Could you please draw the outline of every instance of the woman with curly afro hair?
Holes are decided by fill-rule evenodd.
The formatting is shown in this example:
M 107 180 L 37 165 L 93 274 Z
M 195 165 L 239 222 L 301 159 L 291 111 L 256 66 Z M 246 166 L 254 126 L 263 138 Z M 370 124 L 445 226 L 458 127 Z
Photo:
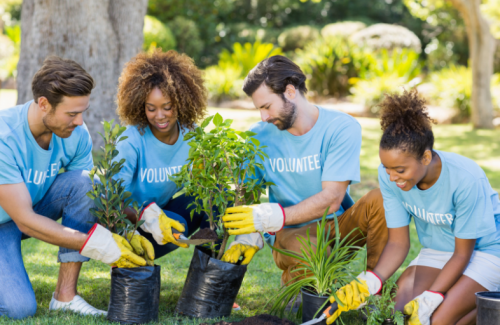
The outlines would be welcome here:
M 476 316 L 475 293 L 481 291 L 497 291 L 500 287 L 500 206 L 498 193 L 493 190 L 483 170 L 473 161 L 457 154 L 435 150 L 431 119 L 426 111 L 425 102 L 415 90 L 387 96 L 381 104 L 381 124 L 383 132 L 380 144 L 379 155 L 382 163 L 379 167 L 379 182 L 384 202 L 386 220 L 389 231 L 389 239 L 377 265 L 373 271 L 377 276 L 368 286 L 380 286 L 381 282 L 392 276 L 402 265 L 410 249 L 409 223 L 413 217 L 422 248 L 419 254 L 399 278 L 396 299 L 396 308 L 409 315 L 409 324 L 475 324 Z
M 144 208 L 139 218 L 143 222 L 138 231 L 153 244 L 156 258 L 163 256 L 180 246 L 186 248 L 187 244 L 178 243 L 172 233 L 173 229 L 188 236 L 200 228 L 208 227 L 209 223 L 204 214 L 195 212 L 191 218 L 188 206 L 194 200 L 184 195 L 174 198 L 174 194 L 179 190 L 171 178 L 173 174 L 177 173 L 186 162 L 190 147 L 182 135 L 189 129 L 193 129 L 206 113 L 207 96 L 202 73 L 188 56 L 172 51 L 164 52 L 157 50 L 151 53 L 139 53 L 127 63 L 120 77 L 117 98 L 117 112 L 120 119 L 128 128 L 123 134 L 126 139 L 118 143 L 117 148 L 120 154 L 114 159 L 118 161 L 125 159 L 122 169 L 117 177 L 123 179 L 126 190 L 132 193 L 132 198 L 140 204 L 144 203 Z M 131 220 L 138 220 L 132 209 L 128 209 L 127 214 Z

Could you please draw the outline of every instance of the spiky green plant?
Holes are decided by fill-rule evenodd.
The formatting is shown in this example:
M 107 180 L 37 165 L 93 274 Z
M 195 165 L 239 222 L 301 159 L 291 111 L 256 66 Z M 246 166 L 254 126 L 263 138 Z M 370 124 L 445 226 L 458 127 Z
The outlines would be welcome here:
M 284 285 L 270 301 L 272 303 L 271 313 L 276 314 L 282 317 L 288 302 L 295 300 L 303 287 L 321 296 L 332 295 L 336 296 L 336 290 L 355 279 L 352 271 L 348 268 L 348 264 L 355 258 L 357 251 L 362 248 L 354 245 L 358 242 L 353 234 L 360 230 L 357 228 L 352 230 L 348 235 L 341 239 L 338 223 L 338 217 L 334 214 L 335 236 L 331 239 L 331 227 L 327 225 L 326 217 L 328 213 L 328 208 L 322 217 L 321 221 L 317 222 L 317 227 L 316 244 L 311 240 L 308 229 L 306 238 L 300 236 L 296 238 L 301 243 L 301 253 L 288 250 L 283 250 L 270 246 L 274 250 L 282 254 L 299 260 L 298 266 L 291 272 L 295 274 L 294 278 Z M 301 308 L 299 308 L 299 317 L 301 313 Z

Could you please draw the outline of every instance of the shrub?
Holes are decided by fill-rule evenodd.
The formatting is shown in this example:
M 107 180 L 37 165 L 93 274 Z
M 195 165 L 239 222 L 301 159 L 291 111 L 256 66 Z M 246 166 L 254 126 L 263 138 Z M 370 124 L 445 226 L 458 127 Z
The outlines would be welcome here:
M 339 22 L 326 25 L 322 28 L 321 33 L 322 37 L 326 40 L 333 38 L 340 37 L 347 38 L 356 32 L 367 27 L 363 22 L 355 21 L 345 21 L 343 22 Z
M 421 50 L 421 44 L 419 38 L 410 30 L 404 27 L 395 25 L 379 23 L 368 27 L 357 32 L 350 37 L 352 41 L 360 46 L 367 46 L 374 50 L 383 49 L 383 48 L 391 50 L 397 48 L 409 48 L 419 53 Z
M 21 30 L 19 25 L 14 25 L 5 27 L 5 31 L 6 35 L 0 34 L 0 81 L 4 80 L 10 77 L 15 77 L 17 73 L 17 64 L 19 60 L 20 48 L 20 44 Z
M 176 48 L 176 43 L 175 38 L 171 31 L 167 26 L 162 23 L 157 19 L 151 16 L 145 16 L 143 32 L 144 36 L 143 48 L 145 51 L 149 51 L 155 48 L 161 48 L 164 52 Z
M 243 85 L 243 80 L 241 77 L 241 68 L 230 66 L 223 68 L 216 66 L 212 66 L 205 69 L 205 77 L 207 89 L 209 93 L 209 99 L 218 102 L 225 100 L 231 100 L 240 98 L 244 96 L 244 93 L 242 89 Z
M 306 26 L 299 26 L 289 29 L 285 31 L 279 35 L 278 40 L 279 45 L 283 48 L 283 51 L 291 51 L 304 48 L 308 43 L 313 42 L 319 39 L 320 35 L 319 31 L 315 28 L 310 26 L 304 25 Z
M 172 32 L 175 38 L 178 52 L 185 53 L 189 56 L 198 61 L 204 46 L 204 44 L 200 37 L 200 34 L 195 22 L 189 19 L 185 18 L 181 16 L 178 16 L 168 23 L 168 26 Z
M 362 103 L 366 107 L 373 113 L 379 112 L 377 104 L 382 100 L 385 93 L 399 91 L 404 87 L 411 88 L 421 81 L 417 78 L 421 71 L 422 64 L 419 60 L 419 54 L 410 49 L 396 49 L 390 52 L 385 48 L 373 55 L 374 60 L 369 69 L 361 74 L 361 80 L 356 80 L 351 91 L 354 101 Z
M 297 50 L 296 62 L 303 70 L 307 77 L 307 84 L 308 88 L 311 92 L 311 96 L 333 96 L 339 98 L 349 94 L 349 90 L 355 80 L 368 69 L 373 62 L 373 58 L 371 54 L 347 40 L 338 37 L 325 41 L 318 41 L 309 44 L 302 50 Z
M 432 86 L 428 94 L 430 102 L 438 106 L 459 108 L 462 116 L 466 117 L 470 116 L 471 95 L 472 89 L 472 73 L 470 69 L 464 66 L 449 65 L 448 67 L 439 71 L 430 74 L 429 81 Z
M 241 68 L 241 77 L 244 78 L 258 63 L 267 58 L 276 55 L 282 54 L 281 48 L 277 47 L 270 43 L 261 43 L 259 40 L 254 43 L 246 43 L 243 45 L 239 42 L 233 44 L 233 51 L 232 53 L 225 49 L 220 53 L 218 66 L 224 69 L 227 67 Z

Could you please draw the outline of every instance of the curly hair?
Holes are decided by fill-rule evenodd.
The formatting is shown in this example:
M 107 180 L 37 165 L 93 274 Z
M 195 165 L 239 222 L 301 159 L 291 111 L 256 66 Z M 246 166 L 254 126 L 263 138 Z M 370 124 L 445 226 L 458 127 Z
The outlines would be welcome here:
M 420 96 L 415 88 L 410 91 L 405 91 L 401 94 L 387 94 L 380 105 L 381 125 L 383 132 L 380 144 L 380 148 L 385 150 L 398 149 L 414 155 L 418 159 L 422 159 L 425 150 L 433 150 L 434 138 L 432 128 L 433 121 L 426 111 L 426 101 Z
M 145 111 L 145 105 L 147 97 L 154 88 L 159 88 L 164 96 L 170 96 L 173 110 L 182 128 L 193 129 L 195 124 L 203 118 L 206 113 L 207 103 L 207 91 L 204 85 L 203 73 L 195 65 L 193 60 L 184 54 L 180 54 L 173 50 L 164 53 L 158 49 L 150 53 L 139 53 L 127 63 L 119 79 L 117 99 L 117 113 L 123 123 L 127 125 L 137 125 L 142 135 L 148 123 Z

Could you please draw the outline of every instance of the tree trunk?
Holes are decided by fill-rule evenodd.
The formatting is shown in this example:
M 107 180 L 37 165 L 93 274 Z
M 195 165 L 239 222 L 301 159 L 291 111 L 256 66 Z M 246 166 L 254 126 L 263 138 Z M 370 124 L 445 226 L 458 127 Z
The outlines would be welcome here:
M 471 109 L 472 121 L 475 128 L 493 128 L 493 107 L 490 88 L 491 78 L 493 71 L 493 58 L 496 44 L 495 40 L 490 31 L 489 25 L 482 15 L 480 9 L 481 0 L 450 0 L 458 10 L 463 18 L 466 26 L 468 36 L 471 66 L 473 75 L 472 80 L 473 84 Z
M 89 110 L 85 113 L 84 118 L 93 140 L 95 149 L 102 145 L 103 141 L 97 132 L 102 132 L 101 121 L 116 118 L 115 108 L 118 79 L 124 64 L 142 48 L 144 18 L 147 7 L 147 0 L 86 0 L 82 1 L 66 0 L 23 0 L 21 22 L 22 36 L 20 58 L 18 66 L 18 105 L 32 99 L 31 84 L 32 78 L 47 56 L 52 54 L 78 62 L 95 79 L 96 87 L 92 92 Z

